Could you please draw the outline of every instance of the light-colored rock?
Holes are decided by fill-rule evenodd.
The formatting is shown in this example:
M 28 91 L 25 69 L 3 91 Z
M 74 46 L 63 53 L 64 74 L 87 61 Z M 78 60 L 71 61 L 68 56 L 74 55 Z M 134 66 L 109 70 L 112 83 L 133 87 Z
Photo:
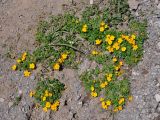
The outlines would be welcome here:
M 129 7 L 133 10 L 137 10 L 139 3 L 138 1 L 134 0 L 128 0 Z
M 4 98 L 0 98 L 0 102 L 4 102 Z
M 159 10 L 160 8 L 160 2 L 157 7 Z
M 155 97 L 156 101 L 159 102 L 160 102 L 160 95 L 158 94 L 156 94 Z
M 13 102 L 9 102 L 8 105 L 9 108 L 13 106 L 14 103 Z

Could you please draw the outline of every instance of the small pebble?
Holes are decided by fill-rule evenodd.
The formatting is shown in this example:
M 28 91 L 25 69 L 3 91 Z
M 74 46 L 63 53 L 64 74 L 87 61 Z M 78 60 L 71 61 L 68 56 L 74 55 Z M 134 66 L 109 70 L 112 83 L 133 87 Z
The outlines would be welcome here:
M 159 102 L 160 102 L 160 95 L 158 94 L 156 94 L 155 97 L 156 101 Z
M 4 98 L 0 98 L 0 102 L 4 102 Z

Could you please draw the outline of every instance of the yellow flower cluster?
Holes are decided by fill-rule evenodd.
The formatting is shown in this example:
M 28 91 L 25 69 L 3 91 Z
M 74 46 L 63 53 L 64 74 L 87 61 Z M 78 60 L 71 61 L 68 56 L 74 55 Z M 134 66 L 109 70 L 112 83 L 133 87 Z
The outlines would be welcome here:
M 57 110 L 60 104 L 60 102 L 58 100 L 56 101 L 52 104 L 50 102 L 46 102 L 45 107 L 43 109 L 44 112 L 47 112 L 49 108 L 50 109 L 54 111 L 58 111 Z
M 60 65 L 67 59 L 68 55 L 68 53 L 62 53 L 61 56 L 53 66 L 54 71 L 55 70 L 59 70 L 60 69 Z
M 98 39 L 95 41 L 96 45 L 100 45 L 102 42 L 102 40 Z
M 92 98 L 93 97 L 97 97 L 98 96 L 97 92 L 93 91 L 91 93 Z
M 138 49 L 138 45 L 136 45 L 136 40 L 135 42 L 136 36 L 134 35 L 129 36 L 127 35 L 121 35 L 122 38 L 126 40 L 126 41 L 132 45 L 132 48 L 134 51 Z
M 102 21 L 100 24 L 100 29 L 99 27 L 100 32 L 104 32 L 105 29 L 108 28 L 108 25 L 104 23 L 106 22 Z
M 94 50 L 90 53 L 93 55 L 98 55 L 100 53 L 98 51 Z
M 88 28 L 88 27 L 85 23 L 82 27 L 82 32 L 86 33 Z
M 35 91 L 30 91 L 29 96 L 32 97 L 35 95 Z
M 27 55 L 27 53 L 25 52 L 20 56 L 22 57 L 16 60 L 17 64 L 23 63 L 26 59 Z M 29 77 L 31 73 L 29 70 L 25 70 L 23 73 L 25 77 Z M 37 67 L 36 66 L 34 63 L 30 63 L 29 65 L 29 69 L 32 70 L 33 70 Z M 17 65 L 15 64 L 13 65 L 12 66 L 12 70 L 15 70 L 13 71 L 17 70 Z
M 110 100 L 104 101 L 104 99 L 102 98 L 99 100 L 101 101 L 101 105 L 103 109 L 107 110 L 110 105 L 111 105 L 111 101 Z
M 110 74 L 106 74 L 106 78 L 108 82 L 112 81 L 113 74 L 111 72 Z
M 47 90 L 45 90 L 44 95 L 41 96 L 41 100 L 44 101 L 46 101 L 48 97 L 52 97 L 53 94 L 51 93 Z

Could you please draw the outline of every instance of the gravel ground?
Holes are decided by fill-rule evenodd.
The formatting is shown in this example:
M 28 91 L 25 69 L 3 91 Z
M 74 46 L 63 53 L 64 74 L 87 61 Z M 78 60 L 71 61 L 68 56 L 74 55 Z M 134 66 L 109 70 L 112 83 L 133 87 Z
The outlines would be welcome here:
M 94 67 L 95 64 L 85 60 L 84 63 L 79 67 L 82 68 L 78 71 L 66 69 L 59 73 L 54 73 L 59 80 L 66 84 L 66 88 L 61 99 L 61 103 L 59 111 L 51 114 L 51 112 L 44 113 L 41 109 L 35 109 L 33 105 L 33 100 L 28 97 L 28 92 L 34 88 L 36 83 L 35 79 L 37 74 L 38 70 L 33 73 L 29 78 L 22 77 L 22 72 L 11 72 L 10 67 L 14 62 L 14 58 L 20 53 L 26 50 L 30 51 L 34 50 L 35 46 L 35 41 L 34 36 L 37 23 L 41 20 L 47 17 L 48 15 L 62 13 L 63 11 L 62 4 L 70 4 L 69 0 L 13 0 L 0 0 L 0 63 L 1 61 L 0 70 L 0 120 L 160 120 L 160 51 L 160 0 L 129 0 L 130 6 L 137 18 L 142 19 L 146 18 L 148 21 L 148 29 L 149 39 L 145 41 L 144 48 L 145 48 L 143 60 L 132 70 L 131 79 L 131 90 L 134 97 L 133 102 L 129 103 L 124 110 L 118 113 L 113 116 L 108 112 L 102 110 L 99 106 L 99 99 L 91 99 L 85 92 L 78 77 L 79 73 L 89 68 Z M 74 7 L 81 9 L 86 5 L 83 3 L 89 3 L 89 1 L 83 0 L 76 0 L 75 2 L 76 4 Z M 18 105 L 14 106 L 15 99 L 19 94 L 22 98 Z M 62 76 L 65 76 L 65 79 L 62 79 Z M 10 56 L 11 58 L 7 57 Z

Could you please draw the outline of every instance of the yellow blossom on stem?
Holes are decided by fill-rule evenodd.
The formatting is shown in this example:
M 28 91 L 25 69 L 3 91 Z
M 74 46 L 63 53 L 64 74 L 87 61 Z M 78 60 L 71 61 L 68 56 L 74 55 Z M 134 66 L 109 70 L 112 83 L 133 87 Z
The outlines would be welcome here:
M 35 93 L 35 91 L 31 91 L 29 94 L 30 97 L 33 97 Z
M 108 107 L 104 101 L 102 101 L 101 105 L 103 109 L 107 110 L 108 108 Z
M 98 96 L 97 92 L 91 92 L 91 96 L 93 97 L 97 97 Z
M 113 79 L 111 77 L 107 77 L 107 81 L 109 82 Z
M 123 51 L 126 51 L 126 47 L 122 47 L 121 50 L 121 51 L 125 52 Z
M 17 63 L 21 63 L 22 62 L 21 59 L 17 59 L 17 61 L 16 59 Z
M 102 42 L 103 41 L 98 39 L 95 41 L 96 45 L 100 45 Z
M 100 88 L 105 88 L 106 84 L 105 83 L 101 83 L 100 86 Z
M 57 63 L 53 65 L 53 69 L 55 70 L 59 70 L 60 69 L 60 65 Z
M 123 41 L 122 38 L 118 38 L 118 42 L 120 45 Z
M 104 102 L 104 98 L 100 98 L 101 103 L 103 100 Z
M 92 55 L 98 55 L 98 52 L 95 50 L 93 50 L 92 53 Z
M 43 110 L 45 112 L 49 111 L 48 110 L 47 107 L 44 107 Z
M 111 60 L 114 62 L 118 61 L 117 60 L 117 58 L 115 57 Z
M 109 28 L 109 27 L 106 23 L 105 28 Z
M 94 88 L 94 86 L 91 86 L 90 90 L 92 91 L 96 90 Z
M 122 98 L 117 102 L 120 104 L 124 103 L 125 99 L 123 98 Z
M 29 65 L 30 70 L 31 69 L 35 69 L 35 65 L 36 64 L 32 63 L 30 64 Z
M 68 55 L 69 54 L 63 53 L 61 56 L 61 57 L 63 60 L 67 59 Z
M 51 107 L 51 103 L 50 102 L 46 102 L 45 108 L 46 106 L 46 108 L 50 108 Z
M 104 27 L 100 27 L 100 32 L 104 32 L 105 28 Z
M 30 72 L 27 70 L 24 71 L 24 76 L 27 77 L 29 77 L 31 73 L 32 72 Z
M 12 65 L 11 69 L 12 67 L 12 71 L 13 69 L 14 71 L 18 68 L 17 67 L 16 65 Z
M 133 50 L 137 50 L 138 48 L 138 46 L 137 45 L 133 45 Z
M 118 110 L 121 111 L 123 109 L 122 106 L 118 106 Z
M 105 22 L 103 20 L 100 24 L 100 26 L 104 26 L 105 24 Z
M 112 111 L 114 112 L 118 112 L 118 108 L 116 108 Z
M 51 104 L 51 110 L 56 111 L 57 111 L 57 107 L 54 103 L 52 106 Z
M 42 101 L 46 101 L 46 97 L 44 96 L 42 99 Z
M 129 96 L 128 100 L 131 101 L 133 100 L 133 96 Z
M 107 100 L 106 103 L 106 105 L 110 106 L 111 105 L 111 101 L 109 100 Z
M 136 37 L 134 34 L 132 35 L 131 36 L 132 39 L 136 39 Z
M 121 62 L 120 60 L 119 65 L 122 66 L 123 64 L 122 60 Z
M 49 97 L 53 96 L 52 95 L 52 93 L 49 93 Z
M 85 32 L 83 33 L 87 32 L 87 28 L 82 28 L 82 32 Z

